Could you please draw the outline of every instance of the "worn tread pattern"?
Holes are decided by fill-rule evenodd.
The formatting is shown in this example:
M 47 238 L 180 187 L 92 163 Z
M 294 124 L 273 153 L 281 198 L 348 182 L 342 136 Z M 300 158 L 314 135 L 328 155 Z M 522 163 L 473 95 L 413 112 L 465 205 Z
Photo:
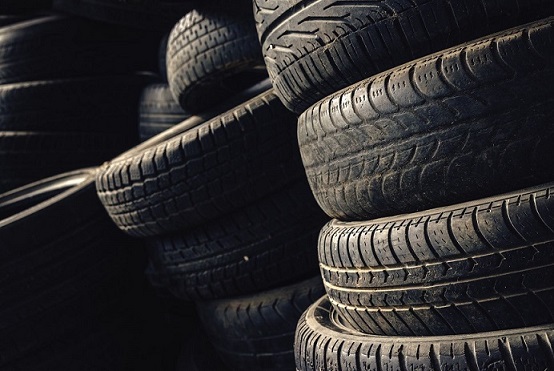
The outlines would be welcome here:
M 188 300 L 198 300 L 224 298 L 266 290 L 310 277 L 317 273 L 317 253 L 315 247 L 319 230 L 326 220 L 325 216 L 317 206 L 305 181 L 298 182 L 267 196 L 256 202 L 193 228 L 185 229 L 181 232 L 147 239 L 150 255 L 148 274 L 150 280 L 155 286 L 168 288 L 175 296 Z
M 295 136 L 297 118 L 284 107 L 270 90 L 213 119 L 193 127 L 176 137 L 107 164 L 98 176 L 97 185 L 99 197 L 114 221 L 123 231 L 135 236 L 157 235 L 167 232 L 176 231 L 203 223 L 254 202 L 305 177 Z
M 254 8 L 258 31 L 267 68 L 277 93 L 287 107 L 300 114 L 312 104 L 337 90 L 398 65 L 461 43 L 551 15 L 554 8 L 554 4 L 548 0 L 537 1 L 513 0 L 500 2 L 493 0 L 393 0 L 362 1 L 318 0 L 293 0 L 284 2 L 276 0 L 256 0 Z
M 159 38 L 149 33 L 95 22 L 76 17 L 61 15 L 43 15 L 5 27 L 0 28 L 0 84 L 17 82 L 87 76 L 101 76 L 117 74 L 131 74 L 137 71 L 155 71 L 157 64 L 155 54 L 158 47 Z
M 140 98 L 139 109 L 139 137 L 142 142 L 181 122 L 191 116 L 184 111 L 179 104 L 175 101 L 167 83 L 151 84 L 145 87 Z
M 324 294 L 324 288 L 320 277 L 310 279 L 269 291 L 262 292 L 249 296 L 213 301 L 203 301 L 197 303 L 198 313 L 212 343 L 230 369 L 241 370 L 294 370 L 294 354 L 293 349 L 294 335 L 297 323 L 303 312 Z
M 81 172 L 85 175 L 79 184 L 68 189 L 60 188 L 58 194 L 25 210 L 21 210 L 0 220 L 0 237 L 2 241 L 0 287 L 0 327 L 2 334 L 0 341 L 0 368 L 8 370 L 37 370 L 49 363 L 51 369 L 70 364 L 79 369 L 121 369 L 138 366 L 140 362 L 135 363 L 149 347 L 155 346 L 149 337 L 159 335 L 145 331 L 155 314 L 149 311 L 149 300 L 144 293 L 143 270 L 146 262 L 140 243 L 127 237 L 111 224 L 95 194 L 94 185 L 94 169 Z M 35 192 L 41 182 L 14 192 L 24 191 Z M 46 180 L 43 187 L 49 187 L 51 182 Z M 4 202 L 11 197 L 2 195 Z
M 366 220 L 447 205 L 511 191 L 550 181 L 554 175 L 548 160 L 554 153 L 549 143 L 554 133 L 550 118 L 554 113 L 554 95 L 550 85 L 554 82 L 554 38 L 553 17 L 515 28 L 415 61 L 375 76 L 326 98 L 309 109 L 299 117 L 298 135 L 304 167 L 317 201 L 329 216 L 343 220 Z
M 434 371 L 453 370 L 466 371 L 489 370 L 551 370 L 554 366 L 552 343 L 554 339 L 554 326 L 550 324 L 538 327 L 531 327 L 505 331 L 478 333 L 466 335 L 424 337 L 420 336 L 402 337 L 390 337 L 359 334 L 344 327 L 326 298 L 322 298 L 305 312 L 299 322 L 295 339 L 295 349 L 296 369 L 300 371 L 363 370 L 427 370 Z
M 166 57 L 168 81 L 173 95 L 185 110 L 195 113 L 206 109 L 231 95 L 239 92 L 267 77 L 263 63 L 263 59 L 254 24 L 249 17 L 216 13 L 204 10 L 194 10 L 189 13 L 178 22 L 170 33 Z
M 505 195 L 423 212 L 365 222 L 330 222 L 322 229 L 319 240 L 319 256 L 321 271 L 331 303 L 352 328 L 362 332 L 383 335 L 442 335 L 480 332 L 541 325 L 554 322 L 554 286 L 554 199 L 551 195 L 554 190 L 554 183 Z

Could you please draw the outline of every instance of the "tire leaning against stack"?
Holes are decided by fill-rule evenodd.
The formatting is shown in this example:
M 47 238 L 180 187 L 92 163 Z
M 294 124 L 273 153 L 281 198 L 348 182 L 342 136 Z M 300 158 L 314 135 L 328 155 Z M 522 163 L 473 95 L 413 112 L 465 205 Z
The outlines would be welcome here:
M 552 357 L 552 343 L 554 339 L 554 326 L 550 324 L 541 326 L 476 334 L 424 337 L 418 336 L 408 337 L 367 335 L 350 330 L 341 323 L 340 317 L 336 315 L 328 300 L 324 297 L 309 308 L 300 319 L 296 333 L 295 344 L 296 369 L 300 371 L 363 370 L 385 370 L 389 369 L 441 371 L 447 369 L 464 371 L 483 370 L 550 370 L 554 368 L 554 361 Z
M 310 185 L 319 204 L 329 216 L 342 220 L 365 220 L 448 205 L 511 191 L 550 181 L 554 178 L 553 168 L 548 161 L 554 154 L 551 142 L 554 132 L 551 118 L 554 114 L 554 96 L 551 86 L 554 81 L 554 18 L 547 19 L 514 28 L 414 61 L 375 76 L 325 98 L 307 110 L 299 117 L 298 135 L 302 157 Z
M 294 0 L 285 2 L 277 0 L 255 0 L 254 9 L 258 32 L 266 64 L 277 94 L 288 108 L 299 114 L 320 99 L 342 88 L 398 65 L 479 37 L 549 16 L 553 14 L 554 5 L 550 0 L 526 1 L 463 0 L 459 1 L 439 0 L 414 1 L 408 0 L 349 1 L 325 0 Z

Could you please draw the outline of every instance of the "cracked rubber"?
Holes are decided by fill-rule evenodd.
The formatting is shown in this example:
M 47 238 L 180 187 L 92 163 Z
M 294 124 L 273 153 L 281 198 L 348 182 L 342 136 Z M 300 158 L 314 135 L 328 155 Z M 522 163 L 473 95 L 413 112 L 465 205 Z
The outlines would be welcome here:
M 513 193 L 422 212 L 364 222 L 347 222 L 331 221 L 322 229 L 319 240 L 319 256 L 321 271 L 330 301 L 351 328 L 366 333 L 384 335 L 439 335 L 472 333 L 540 325 L 554 322 L 554 231 L 554 182 Z
M 138 71 L 155 71 L 157 64 L 155 54 L 158 47 L 159 38 L 149 33 L 87 20 L 81 18 L 56 14 L 38 16 L 0 29 L 0 84 L 16 82 L 87 76 L 101 76 L 117 74 L 132 74 Z
M 318 203 L 329 216 L 345 221 L 366 220 L 463 202 L 540 184 L 554 179 L 554 169 L 548 160 L 554 155 L 554 147 L 550 145 L 554 132 L 551 118 L 554 114 L 554 36 L 553 17 L 509 30 L 429 56 L 377 75 L 323 99 L 299 117 L 298 136 L 303 161 L 310 184 Z
M 154 322 L 155 313 L 151 311 L 152 299 L 146 295 L 143 271 L 146 261 L 140 242 L 130 239 L 113 226 L 97 198 L 94 187 L 94 169 L 84 169 L 43 180 L 0 196 L 0 238 L 2 242 L 0 286 L 0 328 L 2 335 L 0 342 L 0 367 L 4 370 L 46 370 L 59 369 L 84 370 L 139 368 L 146 364 L 155 369 L 158 347 L 152 339 L 159 341 L 157 329 L 149 328 Z
M 270 90 L 211 120 L 194 125 L 177 136 L 166 141 L 135 151 L 104 166 L 97 179 L 98 194 L 107 211 L 119 228 L 134 236 L 151 236 L 184 229 L 201 224 L 241 208 L 293 183 L 305 178 L 296 140 L 296 117 L 285 108 Z
M 265 61 L 278 95 L 286 106 L 299 114 L 320 99 L 342 88 L 411 60 L 499 31 L 552 15 L 554 4 L 548 0 L 510 0 L 506 1 L 486 0 L 387 0 L 365 1 L 313 0 L 254 0 L 254 12 Z
M 160 83 L 147 86 L 143 91 L 140 99 L 139 112 L 139 137 L 142 142 L 162 132 L 187 119 L 190 115 L 182 109 L 180 105 L 174 99 L 169 87 L 166 83 Z
M 255 26 L 250 17 L 242 15 L 221 14 L 217 12 L 201 10 L 194 10 L 189 13 L 178 22 L 170 33 L 167 49 L 166 63 L 169 85 L 173 95 L 185 110 L 194 113 L 204 110 L 230 96 L 243 90 L 267 77 L 259 44 L 256 33 Z
M 300 371 L 374 370 L 418 370 L 441 371 L 447 370 L 466 371 L 491 370 L 521 370 L 538 371 L 554 369 L 554 358 L 552 354 L 552 343 L 554 339 L 554 326 L 551 324 L 540 326 L 493 332 L 476 333 L 467 335 L 425 337 L 421 336 L 406 337 L 367 335 L 352 331 L 343 326 L 340 319 L 332 309 L 328 300 L 324 297 L 309 308 L 300 319 L 296 333 L 295 344 L 296 369 Z
M 239 295 L 249 294 L 289 284 L 316 275 L 318 270 L 316 246 L 318 233 L 327 219 L 314 201 L 306 181 L 302 180 L 290 185 L 253 203 L 192 228 L 186 228 L 182 231 L 148 239 L 150 261 L 147 273 L 154 286 L 167 288 L 176 296 L 185 300 L 202 300 L 233 297 Z
M 197 307 L 204 327 L 216 349 L 230 369 L 239 370 L 281 370 L 286 371 L 294 369 L 294 355 L 293 346 L 295 329 L 298 321 L 304 311 L 325 293 L 320 276 L 284 287 L 247 296 L 223 300 L 198 302 Z

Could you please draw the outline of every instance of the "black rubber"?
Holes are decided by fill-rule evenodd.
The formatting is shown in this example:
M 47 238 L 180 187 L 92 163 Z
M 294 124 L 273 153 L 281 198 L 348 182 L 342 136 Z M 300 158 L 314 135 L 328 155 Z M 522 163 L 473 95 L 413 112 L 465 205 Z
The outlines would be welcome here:
M 441 371 L 447 370 L 466 371 L 491 370 L 534 371 L 550 370 L 554 369 L 554 358 L 552 354 L 552 343 L 554 339 L 554 328 L 552 324 L 542 326 L 503 331 L 439 337 L 391 337 L 360 334 L 345 328 L 326 298 L 322 298 L 308 309 L 300 319 L 296 333 L 295 344 L 296 369 L 300 371 L 371 370 L 418 370 Z
M 11 0 L 3 0 L 0 4 L 0 14 L 15 15 L 19 15 L 32 13 L 44 10 L 48 10 L 52 4 L 52 0 L 35 0 L 31 1 Z
M 94 20 L 136 28 L 138 29 L 151 30 L 161 34 L 168 31 L 178 19 L 192 9 L 195 5 L 193 1 L 181 0 L 177 1 L 169 0 L 135 0 L 131 1 L 109 0 L 52 0 L 54 9 Z
M 196 113 L 208 108 L 213 105 L 267 77 L 254 23 L 251 17 L 225 14 L 210 11 L 194 10 L 189 13 L 178 22 L 170 33 L 167 49 L 167 74 L 170 87 L 174 97 L 186 111 Z
M 140 99 L 139 112 L 139 137 L 142 142 L 189 118 L 191 115 L 185 112 L 181 107 L 174 99 L 167 83 L 159 83 L 150 85 L 144 88 Z
M 286 371 L 294 369 L 294 353 L 293 349 L 294 335 L 297 323 L 302 314 L 307 308 L 324 294 L 324 291 L 320 276 L 284 287 L 247 296 L 230 299 L 196 303 L 204 327 L 216 349 L 230 369 L 237 370 L 281 370 Z
M 145 288 L 143 274 L 145 259 L 140 242 L 127 237 L 111 224 L 95 194 L 94 185 L 94 170 L 88 169 L 51 178 L 0 196 L 0 214 L 4 217 L 0 221 L 1 258 L 0 293 L 0 354 L 0 368 L 7 370 L 77 370 L 108 369 L 112 370 L 156 368 L 158 346 L 165 343 L 152 325 L 155 320 Z M 24 195 L 35 196 L 42 193 L 32 204 Z M 45 200 L 45 194 L 52 196 Z
M 137 71 L 155 71 L 158 65 L 155 54 L 158 47 L 159 38 L 148 32 L 134 30 L 87 20 L 76 17 L 52 14 L 39 16 L 7 27 L 0 28 L 0 84 L 16 82 L 98 75 L 133 73 Z
M 272 91 L 268 91 L 211 120 L 194 125 L 176 137 L 112 161 L 103 168 L 97 179 L 98 194 L 108 212 L 119 228 L 134 236 L 157 235 L 194 226 L 243 207 L 305 177 L 295 138 L 296 117 L 284 108 Z
M 302 0 L 281 1 L 277 0 L 254 0 L 255 16 L 266 64 L 278 95 L 289 109 L 299 113 L 320 99 L 342 88 L 375 74 L 409 61 L 476 38 L 545 17 L 553 15 L 554 3 L 548 0 L 511 0 L 507 1 L 485 0 L 380 0 L 374 1 Z
M 167 83 L 168 79 L 167 74 L 167 65 L 166 60 L 168 40 L 169 38 L 169 33 L 165 33 L 162 37 L 160 41 L 158 52 L 158 72 L 163 82 Z
M 177 297 L 188 300 L 227 298 L 271 289 L 313 276 L 318 272 L 316 247 L 318 233 L 327 218 L 317 206 L 304 179 L 256 202 L 192 228 L 185 229 L 181 232 L 148 239 L 150 261 L 147 273 L 154 286 L 167 288 Z
M 5 191 L 41 178 L 82 167 L 99 165 L 137 143 L 138 139 L 137 126 L 138 116 L 137 107 L 142 88 L 153 80 L 150 76 L 114 76 L 56 80 L 0 85 L 0 191 Z
M 363 222 L 329 222 L 321 232 L 319 242 L 319 256 L 321 271 L 331 303 L 352 328 L 367 333 L 389 335 L 440 335 L 470 333 L 540 325 L 554 322 L 554 201 L 551 195 L 554 190 L 554 183 L 544 185 L 508 194 L 418 213 Z
M 375 76 L 332 95 L 314 105 L 299 117 L 298 135 L 304 166 L 317 201 L 329 216 L 342 220 L 364 220 L 422 210 L 485 197 L 554 180 L 554 169 L 548 160 L 554 155 L 554 147 L 550 145 L 554 132 L 551 118 L 554 114 L 554 95 L 551 86 L 554 82 L 554 17 L 544 20 L 515 28 L 410 63 Z

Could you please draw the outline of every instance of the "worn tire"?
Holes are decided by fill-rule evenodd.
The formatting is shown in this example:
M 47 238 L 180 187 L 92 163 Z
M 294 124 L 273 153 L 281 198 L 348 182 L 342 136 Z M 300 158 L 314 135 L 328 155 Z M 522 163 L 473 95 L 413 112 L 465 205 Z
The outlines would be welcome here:
M 192 9 L 195 4 L 191 1 L 140 0 L 132 1 L 108 0 L 52 0 L 54 9 L 60 11 L 91 19 L 98 21 L 104 22 L 157 32 L 161 35 L 164 32 L 168 31 L 178 19 Z
M 151 340 L 161 335 L 148 327 L 154 322 L 154 313 L 149 310 L 152 303 L 145 293 L 143 271 L 146 261 L 140 243 L 127 237 L 113 226 L 98 200 L 94 190 L 94 169 L 88 169 L 50 178 L 0 196 L 0 238 L 2 242 L 2 273 L 0 277 L 0 327 L 2 334 L 0 341 L 0 368 L 12 370 L 76 369 L 141 369 L 143 364 L 154 368 L 157 357 L 152 350 L 159 346 Z
M 189 13 L 176 24 L 169 36 L 166 60 L 169 85 L 174 97 L 186 111 L 195 113 L 204 110 L 228 97 L 241 91 L 267 77 L 259 44 L 257 39 L 255 27 L 250 17 L 216 13 L 208 11 L 194 10 Z
M 554 249 L 554 199 L 550 196 L 554 189 L 554 183 L 504 195 L 422 212 L 364 222 L 329 222 L 321 232 L 319 242 L 319 256 L 321 271 L 331 303 L 352 328 L 365 333 L 385 335 L 439 335 L 472 333 L 543 325 L 554 321 Z
M 182 109 L 180 105 L 175 101 L 167 84 L 162 83 L 150 85 L 144 88 L 140 99 L 139 112 L 139 137 L 142 142 L 162 132 L 187 119 L 190 115 Z
M 287 107 L 299 114 L 320 99 L 342 88 L 375 74 L 409 61 L 473 39 L 548 16 L 553 14 L 554 4 L 548 0 L 530 1 L 515 0 L 499 2 L 492 0 L 462 0 L 453 2 L 448 0 L 380 0 L 376 1 L 294 0 L 284 2 L 276 0 L 255 0 L 255 17 L 266 64 L 277 93 Z
M 319 204 L 329 216 L 342 220 L 364 220 L 422 210 L 475 199 L 536 185 L 554 179 L 554 169 L 548 160 L 554 155 L 554 148 L 550 144 L 554 131 L 551 118 L 554 114 L 554 95 L 551 86 L 554 82 L 554 17 L 519 27 L 418 60 L 376 76 L 326 98 L 307 110 L 299 119 L 298 135 L 303 161 L 310 184 Z
M 320 276 L 284 287 L 237 298 L 212 301 L 202 301 L 197 303 L 198 312 L 211 341 L 229 368 L 236 370 L 281 370 L 286 371 L 294 369 L 294 353 L 293 349 L 294 335 L 297 323 L 302 314 L 307 308 L 324 294 L 324 291 Z
M 159 38 L 148 33 L 100 23 L 70 16 L 52 14 L 39 16 L 7 27 L 0 28 L 0 84 L 16 82 L 99 75 L 130 74 L 140 71 L 155 71 L 157 64 L 155 56 Z
M 119 228 L 134 236 L 158 235 L 192 227 L 241 208 L 305 177 L 295 139 L 296 117 L 286 110 L 270 90 L 215 118 L 191 127 L 177 137 L 117 159 L 103 167 L 97 181 L 98 194 L 108 212 Z
M 455 370 L 464 371 L 487 370 L 528 370 L 537 371 L 554 369 L 554 362 L 551 351 L 554 338 L 554 326 L 550 324 L 542 326 L 502 331 L 438 337 L 391 337 L 361 334 L 347 329 L 333 310 L 327 298 L 322 298 L 308 309 L 300 319 L 296 333 L 295 344 L 296 369 L 300 371 L 363 370 L 428 370 L 432 371 Z
M 149 268 L 147 273 L 154 286 L 167 288 L 176 296 L 185 300 L 203 300 L 233 297 L 271 289 L 314 276 L 317 272 L 317 254 L 314 248 L 317 242 L 317 234 L 327 219 L 317 206 L 304 180 L 288 186 L 253 203 L 192 228 L 186 228 L 181 232 L 150 238 L 146 241 L 149 246 Z

